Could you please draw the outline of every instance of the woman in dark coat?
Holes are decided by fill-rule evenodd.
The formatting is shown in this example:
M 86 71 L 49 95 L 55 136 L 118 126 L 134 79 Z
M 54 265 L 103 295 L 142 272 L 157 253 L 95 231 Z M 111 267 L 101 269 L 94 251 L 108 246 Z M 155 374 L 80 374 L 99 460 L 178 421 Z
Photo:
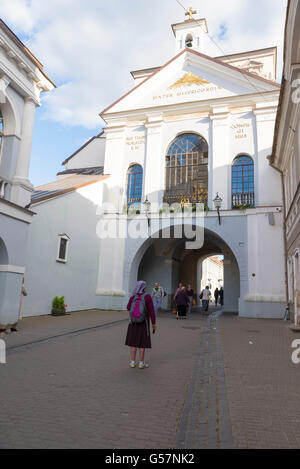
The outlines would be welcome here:
M 215 305 L 217 306 L 219 295 L 219 290 L 217 287 L 214 292 L 215 301 Z
M 138 348 L 139 350 L 139 369 L 148 368 L 148 365 L 144 363 L 145 351 L 146 348 L 151 348 L 150 323 L 150 318 L 151 320 L 153 334 L 156 329 L 156 320 L 153 302 L 151 295 L 145 294 L 146 282 L 142 281 L 139 281 L 136 286 L 128 303 L 127 310 L 130 311 L 132 303 L 136 296 L 144 297 L 144 299 L 147 311 L 146 320 L 141 323 L 129 323 L 127 333 L 125 344 L 131 348 L 130 352 L 131 358 L 130 367 L 135 369 L 136 363 L 136 354 Z
M 181 318 L 186 318 L 187 308 L 187 307 L 189 303 L 189 298 L 184 286 L 182 289 L 178 291 L 177 291 L 175 299 L 178 313 L 176 319 Z

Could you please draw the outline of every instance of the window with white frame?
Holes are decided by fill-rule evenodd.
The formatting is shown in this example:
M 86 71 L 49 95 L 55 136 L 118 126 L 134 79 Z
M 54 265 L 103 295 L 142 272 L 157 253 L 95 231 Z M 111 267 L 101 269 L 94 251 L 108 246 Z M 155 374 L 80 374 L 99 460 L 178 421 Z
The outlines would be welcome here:
M 70 238 L 65 234 L 62 234 L 58 235 L 58 245 L 57 258 L 57 262 L 61 262 L 66 263 L 67 261 L 68 253 L 68 249 Z

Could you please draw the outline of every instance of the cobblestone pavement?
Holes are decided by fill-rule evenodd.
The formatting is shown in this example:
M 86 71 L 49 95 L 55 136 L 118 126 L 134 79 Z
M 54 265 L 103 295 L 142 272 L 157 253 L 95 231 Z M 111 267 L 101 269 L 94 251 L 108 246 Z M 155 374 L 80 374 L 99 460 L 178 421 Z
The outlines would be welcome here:
M 286 322 L 278 320 L 251 319 L 232 317 L 222 317 L 219 323 L 222 340 L 228 398 L 234 443 L 236 448 L 300 448 L 300 365 L 293 364 L 291 357 L 293 350 L 291 346 L 293 341 L 300 338 L 300 334 L 291 332 Z
M 4 336 L 7 346 L 7 365 L 0 365 L 0 397 L 1 401 L 0 426 L 0 448 L 142 448 L 161 449 L 184 448 L 299 447 L 300 428 L 299 401 L 300 365 L 291 365 L 291 340 L 299 335 L 290 333 L 282 321 L 246 320 L 214 314 L 207 318 L 194 311 L 187 320 L 176 321 L 173 314 L 166 313 L 158 318 L 158 331 L 152 338 L 153 349 L 145 354 L 151 368 L 143 370 L 129 368 L 129 350 L 124 345 L 127 326 L 127 312 L 84 311 L 61 317 L 44 317 L 23 319 L 20 333 Z

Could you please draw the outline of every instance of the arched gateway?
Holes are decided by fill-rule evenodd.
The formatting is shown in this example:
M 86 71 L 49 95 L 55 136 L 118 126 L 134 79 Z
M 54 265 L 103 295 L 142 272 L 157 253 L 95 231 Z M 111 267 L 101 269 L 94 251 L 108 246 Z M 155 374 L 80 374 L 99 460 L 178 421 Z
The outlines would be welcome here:
M 151 233 L 151 237 L 141 242 L 128 265 L 126 276 L 128 280 L 128 292 L 132 291 L 137 279 L 142 279 L 147 282 L 150 289 L 156 280 L 162 285 L 168 294 L 168 303 L 170 307 L 172 297 L 176 290 L 179 281 L 191 285 L 195 292 L 200 293 L 199 261 L 209 255 L 219 254 L 224 256 L 224 282 L 225 298 L 224 311 L 238 313 L 241 309 L 240 301 L 241 291 L 246 291 L 247 286 L 245 284 L 246 254 L 243 250 L 244 246 L 234 242 L 229 244 L 225 227 L 218 227 L 214 219 L 205 220 L 203 245 L 194 249 L 186 249 L 187 239 L 184 235 L 184 226 L 189 230 L 195 229 L 197 222 L 191 219 L 181 226 L 181 219 L 170 220 L 169 226 L 159 228 L 155 222 Z M 180 232 L 181 227 L 183 234 L 181 238 L 173 237 L 173 230 Z M 209 229 L 208 225 L 212 225 Z

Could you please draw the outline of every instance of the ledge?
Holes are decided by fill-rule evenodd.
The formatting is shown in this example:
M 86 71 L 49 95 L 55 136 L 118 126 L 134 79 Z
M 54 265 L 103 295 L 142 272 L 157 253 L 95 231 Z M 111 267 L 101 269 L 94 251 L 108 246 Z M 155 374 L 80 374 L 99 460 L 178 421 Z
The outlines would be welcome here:
M 124 297 L 126 296 L 126 292 L 122 290 L 105 290 L 97 289 L 95 294 L 97 295 L 95 296 L 107 296 L 120 297 Z
M 284 296 L 276 295 L 272 295 L 254 294 L 249 294 L 244 297 L 244 301 L 247 302 L 258 302 L 277 303 L 285 303 L 286 301 L 285 297 Z

